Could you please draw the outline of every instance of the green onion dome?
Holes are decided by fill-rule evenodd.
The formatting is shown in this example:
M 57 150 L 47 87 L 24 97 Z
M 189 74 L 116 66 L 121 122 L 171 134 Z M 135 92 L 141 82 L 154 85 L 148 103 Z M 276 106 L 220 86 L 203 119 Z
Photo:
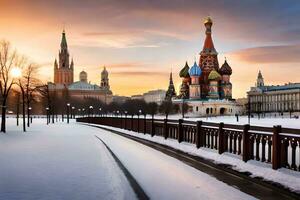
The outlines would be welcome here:
M 185 65 L 181 70 L 179 74 L 180 77 L 183 78 L 189 78 L 190 77 L 189 72 L 189 67 L 187 62 L 186 61 Z
M 232 69 L 229 65 L 226 60 L 225 60 L 224 64 L 222 66 L 219 71 L 221 75 L 231 75 L 232 73 Z
M 211 80 L 216 80 L 220 78 L 221 76 L 217 71 L 213 69 L 209 74 L 208 79 Z

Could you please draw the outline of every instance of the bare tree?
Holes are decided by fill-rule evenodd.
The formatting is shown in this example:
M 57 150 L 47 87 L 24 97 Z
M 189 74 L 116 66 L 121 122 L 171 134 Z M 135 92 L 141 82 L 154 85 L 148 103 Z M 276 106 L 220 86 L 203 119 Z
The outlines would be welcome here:
M 25 100 L 27 111 L 27 125 L 29 128 L 30 124 L 30 108 L 32 101 L 34 101 L 36 96 L 37 90 L 38 84 L 39 86 L 40 81 L 37 77 L 38 66 L 34 64 L 30 63 L 31 64 L 26 65 L 23 71 L 23 76 L 25 88 Z
M 12 72 L 13 67 L 15 67 L 16 61 L 19 59 L 15 50 L 12 50 L 10 43 L 8 41 L 2 40 L 4 41 L 0 41 L 0 88 L 2 113 L 1 120 L 1 132 L 6 132 L 6 119 L 7 99 L 9 94 L 14 83 L 14 78 Z

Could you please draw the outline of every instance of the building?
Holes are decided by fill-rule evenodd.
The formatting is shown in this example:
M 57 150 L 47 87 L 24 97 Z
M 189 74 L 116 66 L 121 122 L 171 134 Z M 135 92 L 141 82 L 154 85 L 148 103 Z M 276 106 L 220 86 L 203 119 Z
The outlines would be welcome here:
M 232 85 L 230 81 L 230 77 L 232 73 L 232 69 L 226 59 L 222 66 L 219 68 L 218 55 L 212 39 L 212 28 L 213 22 L 210 17 L 207 17 L 204 22 L 206 36 L 202 50 L 200 54 L 199 64 L 195 62 L 190 68 L 187 61 L 179 73 L 179 75 L 182 79 L 182 83 L 180 87 L 179 95 L 172 101 L 175 103 L 186 103 L 190 108 L 190 112 L 196 116 L 215 115 L 231 115 L 236 114 L 237 110 L 236 103 L 232 97 Z
M 248 100 L 250 105 L 250 111 L 253 113 L 260 113 L 275 112 L 279 113 L 290 112 L 300 112 L 300 83 L 290 83 L 282 85 L 265 85 L 263 77 L 261 71 L 259 71 L 256 82 L 255 87 L 251 87 L 249 92 L 247 92 L 248 96 Z
M 160 104 L 165 100 L 166 95 L 166 91 L 164 90 L 159 89 L 157 90 L 151 90 L 142 94 L 142 95 L 140 94 L 136 95 L 132 95 L 131 98 L 132 99 L 144 100 L 146 103 L 155 102 L 155 103 Z
M 62 37 L 60 47 L 58 63 L 56 58 L 54 64 L 54 82 L 49 84 L 49 88 L 51 92 L 55 91 L 57 95 L 64 96 L 65 92 L 71 98 L 81 99 L 90 98 L 96 99 L 103 102 L 107 104 L 112 102 L 112 93 L 110 89 L 109 80 L 109 76 L 108 72 L 105 66 L 101 74 L 101 78 L 100 85 L 95 84 L 91 84 L 88 80 L 88 75 L 86 71 L 81 71 L 79 75 L 79 81 L 74 82 L 74 64 L 73 57 L 70 63 L 70 56 L 67 43 L 66 34 L 63 30 Z
M 143 94 L 144 99 L 146 103 L 154 102 L 158 104 L 161 104 L 164 100 L 166 96 L 166 91 L 164 90 L 159 89 L 157 90 L 152 90 L 147 92 Z

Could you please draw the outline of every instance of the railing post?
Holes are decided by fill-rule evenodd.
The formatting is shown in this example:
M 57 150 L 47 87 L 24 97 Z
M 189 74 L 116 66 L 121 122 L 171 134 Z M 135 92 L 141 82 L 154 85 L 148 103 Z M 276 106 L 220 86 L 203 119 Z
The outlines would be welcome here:
M 151 123 L 151 136 L 153 137 L 155 134 L 155 128 L 154 119 L 152 116 Z
M 249 141 L 250 143 L 249 138 L 249 134 L 248 132 L 250 128 L 250 126 L 251 125 L 248 124 L 244 125 L 242 136 L 243 147 L 242 158 L 244 162 L 246 162 L 250 159 L 249 150 L 250 152 Z
M 196 132 L 197 130 L 196 141 L 196 147 L 199 148 L 203 146 L 203 142 L 202 137 L 203 139 L 201 127 L 202 127 L 202 121 L 197 121 Z
M 281 151 L 281 146 L 280 141 L 279 134 L 281 131 L 281 126 L 274 126 L 273 128 L 272 145 L 272 167 L 273 169 L 277 169 L 281 167 L 280 155 Z
M 179 119 L 178 122 L 178 142 L 181 143 L 182 141 L 183 133 L 183 129 L 182 122 L 183 124 L 183 119 Z
M 168 121 L 166 117 L 164 120 L 163 131 L 164 138 L 167 139 L 168 137 L 168 123 L 167 125 Z
M 218 153 L 220 154 L 224 153 L 224 128 L 223 130 L 224 126 L 224 124 L 222 121 L 219 125 L 219 138 L 218 136 L 219 142 L 218 140 L 219 144 Z
M 146 114 L 144 117 L 144 134 L 146 134 Z

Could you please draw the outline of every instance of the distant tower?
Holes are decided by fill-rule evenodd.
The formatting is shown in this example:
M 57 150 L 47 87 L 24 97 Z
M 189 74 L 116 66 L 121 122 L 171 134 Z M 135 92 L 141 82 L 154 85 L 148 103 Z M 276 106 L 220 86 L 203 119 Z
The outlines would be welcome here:
M 74 71 L 74 65 L 73 58 L 70 65 L 69 62 L 69 55 L 66 37 L 65 31 L 62 32 L 62 37 L 60 46 L 59 57 L 59 64 L 55 58 L 54 67 L 54 83 L 57 84 L 61 84 L 68 85 L 72 83 L 73 83 Z
M 200 55 L 199 66 L 201 67 L 202 71 L 202 75 L 200 79 L 200 83 L 202 86 L 201 90 L 202 92 L 202 96 L 205 97 L 208 95 L 209 87 L 209 82 L 208 78 L 209 74 L 212 70 L 214 70 L 218 71 L 219 67 L 218 59 L 217 57 L 218 53 L 215 49 L 212 38 L 212 32 L 211 28 L 213 24 L 211 17 L 207 17 L 204 22 L 204 24 L 206 28 L 206 36 L 202 51 L 201 50 Z
M 264 85 L 264 80 L 261 72 L 259 69 L 258 77 L 257 78 L 256 87 L 263 87 Z
M 104 68 L 102 72 L 101 73 L 101 79 L 100 88 L 103 90 L 108 90 L 106 91 L 110 90 L 109 80 L 108 75 L 108 70 L 107 72 L 105 65 Z
M 192 99 L 200 99 L 201 97 L 201 90 L 199 81 L 199 77 L 200 77 L 202 72 L 200 67 L 194 61 L 194 65 L 190 68 L 189 73 L 189 74 L 191 78 L 191 82 L 189 88 L 189 92 L 191 100 Z
M 172 75 L 172 71 L 170 74 L 169 82 L 168 91 L 167 89 L 165 100 L 167 101 L 171 101 L 173 96 L 174 98 L 176 95 L 176 93 L 174 85 Z
M 87 77 L 87 73 L 85 71 L 81 71 L 79 76 L 79 80 L 82 82 L 88 83 L 86 82 L 88 82 Z

